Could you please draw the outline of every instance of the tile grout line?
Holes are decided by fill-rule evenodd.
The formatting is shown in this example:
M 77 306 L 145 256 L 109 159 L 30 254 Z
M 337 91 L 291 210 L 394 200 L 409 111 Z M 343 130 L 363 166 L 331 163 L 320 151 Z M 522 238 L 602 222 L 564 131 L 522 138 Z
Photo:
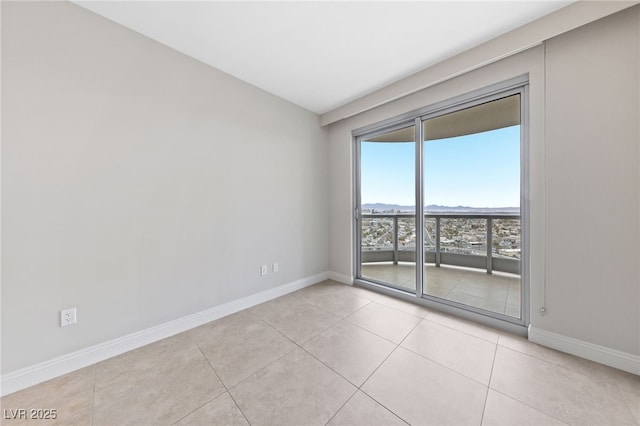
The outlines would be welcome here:
M 305 299 L 304 302 L 310 304 L 319 308 L 325 312 L 337 317 L 339 320 L 303 342 L 299 345 L 274 326 L 264 319 L 260 318 L 263 321 L 268 325 L 273 328 L 293 343 L 301 347 L 301 345 L 307 342 L 328 330 L 328 329 L 342 321 L 346 321 L 350 324 L 359 327 L 359 328 L 385 340 L 397 345 L 397 343 L 391 340 L 348 320 L 347 318 L 360 311 L 373 303 L 393 310 L 419 319 L 418 323 L 432 312 L 428 310 L 424 317 L 420 317 L 406 312 L 404 311 L 385 304 L 376 302 L 376 300 L 370 300 L 359 297 L 364 300 L 368 300 L 368 303 L 358 308 L 344 317 L 341 317 L 330 311 Z M 409 332 L 410 334 L 415 329 L 415 325 Z M 305 291 L 303 289 L 297 291 Z
M 234 388 L 270 366 L 292 352 L 297 348 L 302 350 L 314 358 L 333 371 L 349 383 L 352 384 L 349 380 L 345 378 L 318 359 L 299 344 L 287 336 L 280 330 L 276 327 L 265 320 L 255 315 L 255 318 L 263 323 L 275 331 L 295 346 L 291 349 L 286 351 L 276 358 L 246 377 L 237 382 L 232 388 Z M 331 325 L 326 329 L 302 343 L 305 343 L 337 324 L 337 322 Z M 205 357 L 211 366 L 210 361 Z M 231 394 L 227 387 L 227 391 Z M 226 384 L 223 383 L 226 389 Z
M 401 341 L 400 343 L 390 342 L 396 345 L 396 346 L 380 363 L 367 377 L 360 386 L 357 386 L 357 391 L 361 391 L 370 398 L 395 416 L 402 421 L 408 425 L 410 424 L 403 419 L 403 418 L 393 411 L 391 409 L 374 398 L 361 388 L 370 380 L 370 379 L 390 357 L 394 353 L 401 347 L 400 345 L 415 329 L 419 325 L 422 320 L 422 318 L 407 334 Z M 377 336 L 377 334 L 373 333 L 372 334 Z M 364 329 L 362 330 L 369 331 Z
M 462 282 L 462 277 L 455 282 L 455 283 L 447 292 L 445 296 L 443 296 L 444 299 L 448 298 L 451 293 L 452 293 L 454 289 L 456 289 L 461 282 Z
M 410 334 L 413 333 L 420 324 L 424 319 L 425 318 L 423 318 L 414 325 L 414 326 L 402 339 L 398 344 L 398 347 L 400 347 Z
M 251 425 L 251 423 L 246 416 L 229 390 L 229 389 L 216 370 L 198 343 L 194 341 L 195 344 L 198 349 L 203 357 L 207 362 L 211 369 L 225 389 L 225 392 L 221 393 L 222 394 L 216 396 L 191 412 L 174 422 L 174 424 L 188 416 L 192 414 L 201 408 L 217 399 L 225 393 L 229 395 L 238 409 L 249 425 Z
M 489 388 L 489 384 L 484 384 L 475 379 L 464 374 L 452 368 L 432 359 L 425 356 L 409 348 L 402 346 L 402 344 L 411 333 L 419 326 L 420 321 L 405 337 L 397 346 L 412 353 L 420 357 L 455 373 L 465 378 L 473 381 L 485 387 Z M 483 339 L 480 339 L 495 346 L 494 351 L 494 357 L 493 361 L 495 360 L 495 356 L 497 349 L 497 343 L 487 341 Z M 492 369 L 489 378 L 489 383 L 490 383 L 492 371 L 493 371 L 493 363 L 492 361 Z M 479 338 L 469 335 L 471 337 Z M 451 329 L 457 331 L 459 330 Z
M 322 310 L 335 316 L 340 319 L 338 321 L 333 323 L 326 328 L 311 337 L 300 344 L 294 341 L 286 335 L 274 325 L 271 324 L 264 319 L 255 315 L 257 318 L 289 341 L 299 349 L 310 356 L 317 361 L 351 385 L 354 386 L 355 390 L 351 395 L 336 411 L 329 419 L 327 423 L 348 403 L 358 391 L 359 387 L 343 376 L 307 350 L 301 345 L 308 342 L 344 320 L 336 315 L 318 306 Z M 249 376 L 237 383 L 234 387 L 247 380 L 259 372 L 265 369 L 282 358 L 295 350 L 295 348 L 293 348 Z M 238 407 L 249 424 L 251 424 L 242 411 L 239 406 Z M 235 400 L 227 388 L 227 391 L 237 405 Z M 310 304 L 312 303 L 304 301 Z
M 484 417 L 486 412 L 486 408 L 487 404 L 489 391 L 491 390 L 491 383 L 493 376 L 493 372 L 495 365 L 496 358 L 497 356 L 498 344 L 496 343 L 494 348 L 494 352 L 493 356 L 491 369 L 489 377 L 489 381 L 486 387 L 485 399 L 480 423 L 482 425 L 484 421 Z
M 471 336 L 487 341 L 491 343 L 496 344 L 496 342 L 490 341 L 485 338 L 474 335 L 468 332 L 457 329 L 448 325 L 442 324 L 435 321 L 431 321 L 433 322 Z M 370 301 L 384 306 L 395 310 L 405 314 L 410 315 L 417 316 L 403 310 L 393 306 L 378 302 L 377 303 L 377 299 Z M 439 313 L 445 315 L 447 315 L 436 310 L 432 310 L 427 307 L 428 313 L 420 319 L 426 319 L 429 315 L 429 313 Z M 412 304 L 412 302 L 394 298 L 394 300 L 398 300 L 405 303 Z M 446 294 L 449 294 L 459 284 L 457 284 Z M 378 293 L 379 294 L 392 298 L 392 296 L 387 296 L 386 294 Z M 422 305 L 415 304 L 415 306 L 422 307 Z M 506 298 L 505 300 L 505 310 L 506 308 Z M 480 296 L 476 296 L 474 297 L 483 298 Z M 448 296 L 443 296 L 444 299 Z M 486 300 L 491 300 L 490 298 Z M 363 308 L 357 309 L 359 310 Z
M 356 388 L 355 390 L 351 395 L 336 411 L 328 420 L 325 424 L 325 426 L 329 424 L 333 419 L 346 405 L 355 395 L 359 390 L 356 386 Z
M 531 354 L 518 349 L 513 348 L 499 343 L 500 339 L 498 341 L 498 345 L 505 349 L 512 351 L 517 353 L 552 365 L 561 368 L 571 371 L 585 377 L 591 377 L 601 382 L 601 379 L 589 375 L 584 372 L 584 370 L 575 369 L 574 367 L 563 364 L 558 363 L 542 357 L 536 354 Z M 598 367 L 613 368 L 608 366 L 591 361 L 566 353 L 550 348 L 540 345 L 543 349 L 553 351 L 558 353 L 563 356 L 575 357 L 582 361 L 592 362 Z M 533 343 L 527 340 L 526 344 L 537 345 L 536 343 Z M 616 384 L 616 380 L 612 380 L 607 383 Z
M 456 280 L 454 285 L 442 296 L 436 296 L 449 300 L 456 301 L 455 299 L 451 299 L 451 294 L 455 292 L 460 286 L 463 281 L 468 278 L 473 282 L 477 277 L 465 272 L 462 277 Z M 490 297 L 485 297 L 477 295 L 472 293 L 468 293 L 463 290 L 460 290 L 467 294 L 474 297 L 487 301 L 492 302 L 496 302 L 501 305 L 502 312 L 494 311 L 491 309 L 487 310 L 495 312 L 506 315 L 507 298 L 509 287 L 507 287 L 507 293 L 503 302 L 501 302 Z
M 399 344 L 391 341 L 375 333 L 349 321 L 346 318 L 359 311 L 370 304 L 375 300 L 369 300 L 369 302 L 335 323 L 306 340 L 300 344 L 292 340 L 273 325 L 266 323 L 288 339 L 299 348 L 344 380 L 355 387 L 355 391 L 353 393 L 330 418 L 327 423 L 331 421 L 340 411 L 353 397 L 358 391 L 362 391 L 366 395 L 395 416 L 404 422 L 408 424 L 407 422 L 390 409 L 373 398 L 361 389 L 362 387 L 369 379 L 384 363 L 395 351 L 399 346 Z M 369 333 L 393 344 L 397 345 L 380 363 L 374 370 L 360 385 L 355 384 L 321 360 L 301 346 L 343 321 L 351 325 L 353 325 Z M 407 334 L 405 338 L 415 329 L 422 320 L 422 318 L 415 316 L 420 319 L 415 325 Z M 410 315 L 412 315 L 402 311 L 398 311 Z M 386 306 L 383 303 L 378 305 Z M 388 308 L 393 309 L 393 308 L 387 306 Z
M 529 358 L 536 361 L 545 363 L 554 368 L 569 371 L 582 377 L 596 381 L 602 384 L 603 382 L 601 379 L 595 377 L 573 369 L 526 353 L 504 346 L 499 345 L 504 349 Z M 532 406 L 519 398 L 505 393 L 491 387 L 491 389 L 505 396 L 534 410 L 544 414 L 557 420 L 564 424 L 569 425 L 565 420 L 560 419 L 550 412 L 545 411 L 539 408 Z M 635 418 L 628 405 L 626 398 L 624 394 L 614 381 L 610 382 L 604 382 L 609 384 L 615 386 L 618 390 L 622 399 L 622 401 L 629 411 L 631 417 L 635 422 Z
M 401 299 L 393 299 L 394 301 L 398 301 L 403 302 L 423 309 L 428 312 L 426 312 L 425 316 L 421 317 L 417 315 L 410 313 L 396 307 L 382 303 L 374 301 L 371 302 L 375 302 L 380 305 L 393 309 L 397 311 L 405 314 L 414 316 L 418 318 L 423 319 L 431 312 L 429 309 L 417 304 Z
M 358 388 L 358 392 L 359 391 L 366 395 L 395 416 L 408 425 L 411 425 L 396 413 L 369 394 L 364 390 L 362 388 L 379 369 L 391 356 L 401 346 L 397 343 L 396 346 L 385 358 L 373 371 L 363 382 Z
M 271 361 L 248 376 L 243 378 L 236 383 L 230 388 L 234 388 L 268 367 L 293 351 L 295 348 L 286 351 Z M 256 320 L 261 322 L 275 331 L 283 337 L 294 345 L 299 346 L 298 344 L 285 335 L 278 329 L 261 318 L 254 314 L 253 314 Z M 231 396 L 231 393 L 228 389 L 226 385 L 222 380 L 208 358 L 202 351 L 202 349 L 200 349 L 203 355 L 209 364 L 225 387 Z M 199 349 L 200 347 L 196 342 Z M 215 320 L 211 322 L 218 321 Z
M 564 425 L 569 426 L 570 424 L 560 419 L 554 415 L 550 414 L 535 407 L 527 403 L 515 398 L 514 397 L 494 388 L 490 388 L 491 391 L 498 393 L 503 396 L 514 401 L 527 407 L 535 411 L 545 415 L 552 418 L 556 420 Z
M 318 358 L 313 354 L 309 352 L 306 348 L 290 339 L 286 336 L 279 330 L 274 327 L 272 327 L 290 341 L 300 349 L 334 373 L 351 385 L 354 386 L 355 390 L 351 395 L 336 411 L 327 421 L 324 426 L 326 426 L 337 414 L 353 397 L 359 390 L 359 386 L 353 383 L 341 374 L 333 369 L 323 361 Z M 340 319 L 340 321 L 334 323 L 326 329 L 320 332 L 308 339 L 302 343 L 306 343 L 328 330 L 330 328 L 336 326 L 340 322 L 344 321 L 344 319 Z M 294 349 L 291 351 L 287 352 L 287 354 L 293 351 Z M 277 358 L 279 359 L 283 357 Z
M 320 334 L 327 330 L 339 322 L 344 319 L 338 315 L 308 301 L 302 298 L 302 302 L 317 308 L 325 313 L 330 315 L 338 319 L 338 320 L 334 322 L 314 335 L 301 343 L 305 343 Z M 275 324 L 271 324 L 267 319 L 261 317 L 256 314 L 252 314 L 257 318 L 275 330 L 293 343 L 299 346 L 297 342 L 293 341 L 293 339 L 284 334 L 285 333 L 277 328 Z M 272 300 L 278 300 L 277 299 Z
M 497 345 L 499 340 L 499 333 L 496 329 L 492 329 L 490 330 L 495 330 L 496 334 L 498 334 L 498 338 L 495 342 L 487 339 L 456 328 L 439 322 L 429 319 L 428 320 L 426 316 L 424 319 L 436 324 L 450 329 L 467 335 L 490 343 L 495 344 Z M 456 320 L 460 320 L 458 318 L 452 317 L 452 319 Z M 440 312 L 436 312 L 439 313 L 440 315 Z M 476 325 L 478 324 L 473 324 Z
M 228 393 L 226 386 L 217 373 L 206 356 L 204 354 L 202 350 L 198 344 L 191 336 L 188 336 L 192 341 L 198 349 L 201 354 L 211 369 L 223 386 Z M 213 401 L 223 394 L 224 392 L 206 401 L 201 405 L 192 410 L 172 423 L 173 426 L 185 418 L 197 411 L 209 403 Z
M 365 332 L 369 333 L 390 343 L 397 346 L 383 359 L 380 364 L 363 382 L 363 385 L 371 376 L 386 360 L 395 350 L 398 346 L 398 344 L 387 339 L 361 327 L 344 319 L 339 322 L 343 321 L 347 323 L 346 324 L 354 326 Z M 301 349 L 335 373 L 354 386 L 359 391 L 362 385 L 358 385 L 352 382 L 347 378 L 320 359 L 301 345 L 298 345 L 300 349 Z M 329 329 L 327 329 L 304 342 L 305 344 L 321 334 Z M 335 323 L 332 327 L 337 325 L 339 323 Z M 293 343 L 297 345 L 294 341 Z
M 234 403 L 242 415 L 249 425 L 251 425 L 251 423 L 238 403 L 235 398 L 229 390 L 227 387 L 227 392 Z
M 93 364 L 94 368 L 93 375 L 93 390 L 92 394 L 91 411 L 89 422 L 90 425 L 93 425 L 93 419 L 95 404 L 95 397 L 96 387 L 97 377 L 98 363 L 94 363 L 96 364 Z
M 378 404 L 394 416 L 404 423 L 409 426 L 411 426 L 411 424 L 401 417 L 396 413 L 369 394 L 365 391 L 361 389 L 358 389 L 358 390 Z
M 326 424 L 330 422 L 359 391 L 374 401 L 405 424 L 410 425 L 404 419 L 364 391 L 362 387 L 400 346 L 400 344 L 392 341 L 370 330 L 364 328 L 359 325 L 347 320 L 348 317 L 363 309 L 373 303 L 386 307 L 398 312 L 418 318 L 419 320 L 401 341 L 402 342 L 411 333 L 430 312 L 429 310 L 422 318 L 385 304 L 376 302 L 376 300 L 368 300 L 368 303 L 357 309 L 319 333 L 311 337 L 301 344 L 294 343 L 301 349 L 323 365 L 356 388 L 354 392 L 331 417 Z M 360 385 L 355 384 L 321 360 L 301 345 L 306 343 L 333 327 L 341 322 L 345 323 L 356 327 L 364 331 L 395 345 L 393 349 L 367 377 Z M 335 314 L 325 309 L 325 311 Z M 322 306 L 316 305 L 322 309 Z
M 348 322 L 348 323 L 357 327 L 369 333 L 373 334 L 373 335 L 382 339 L 395 345 L 400 345 L 386 337 L 380 335 L 373 331 L 369 330 L 358 324 L 354 323 L 350 321 L 345 318 L 344 321 Z M 414 329 L 410 330 L 413 331 L 413 330 Z
M 640 426 L 640 418 L 636 418 L 631 408 L 631 402 L 624 391 L 623 390 L 616 382 L 615 384 L 623 399 L 626 404 L 629 411 L 631 415 L 631 418 L 635 421 L 638 426 Z
M 364 308 L 374 301 L 375 300 L 371 300 L 356 296 L 353 297 L 359 298 L 363 300 L 367 300 L 366 304 L 358 308 L 354 311 L 348 314 L 343 318 L 331 311 L 330 311 L 322 306 L 309 301 L 305 298 L 304 297 L 304 302 L 310 304 L 319 308 L 325 312 L 329 313 L 342 319 L 343 319 Z M 302 290 L 298 290 L 300 291 L 304 290 L 303 288 Z
M 423 359 L 433 363 L 450 371 L 464 378 L 472 381 L 484 387 L 488 388 L 489 384 L 485 384 L 454 369 L 437 361 L 436 361 L 410 349 L 403 346 L 399 347 L 413 354 L 422 358 Z

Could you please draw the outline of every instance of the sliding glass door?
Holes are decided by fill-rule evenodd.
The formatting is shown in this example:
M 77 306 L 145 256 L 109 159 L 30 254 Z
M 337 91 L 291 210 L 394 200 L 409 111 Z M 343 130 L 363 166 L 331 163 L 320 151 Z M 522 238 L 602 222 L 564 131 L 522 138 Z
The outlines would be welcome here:
M 423 294 L 470 307 L 517 318 L 521 317 L 521 289 L 520 266 L 521 244 L 520 205 L 521 121 L 520 94 L 506 97 L 425 119 L 423 123 L 423 183 L 425 223 L 425 243 L 426 259 Z
M 415 126 L 409 126 L 363 139 L 359 142 L 360 169 L 359 214 L 359 233 L 360 241 L 359 248 L 360 270 L 361 276 L 375 282 L 412 292 L 416 292 L 416 227 L 415 192 Z
M 515 322 L 524 322 L 525 288 L 522 274 L 526 253 L 521 204 L 524 198 L 526 129 L 523 107 L 526 90 L 525 85 L 472 98 L 467 101 L 457 100 L 403 116 L 404 123 L 364 133 L 356 138 L 356 278 L 360 281 L 393 288 L 422 300 L 440 303 Z

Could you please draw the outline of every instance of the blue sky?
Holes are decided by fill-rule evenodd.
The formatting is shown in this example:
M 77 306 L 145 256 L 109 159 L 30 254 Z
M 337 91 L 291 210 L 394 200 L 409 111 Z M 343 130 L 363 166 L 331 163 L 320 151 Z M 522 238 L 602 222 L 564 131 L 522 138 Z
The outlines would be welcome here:
M 425 205 L 434 204 L 449 206 L 496 207 L 518 207 L 520 194 L 520 125 L 471 135 L 425 142 L 424 160 L 425 176 Z M 414 206 L 414 162 L 415 148 L 414 143 L 379 143 L 363 142 L 361 151 L 362 195 L 362 203 L 382 203 Z

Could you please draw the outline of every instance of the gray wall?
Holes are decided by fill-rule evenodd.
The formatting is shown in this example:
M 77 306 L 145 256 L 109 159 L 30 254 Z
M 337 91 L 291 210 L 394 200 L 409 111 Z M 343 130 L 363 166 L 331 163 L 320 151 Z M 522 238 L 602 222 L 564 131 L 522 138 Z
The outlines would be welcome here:
M 2 2 L 2 372 L 5 373 L 328 270 L 328 220 L 327 131 L 319 126 L 317 116 L 67 2 Z M 78 307 L 78 325 L 59 328 L 59 310 Z M 279 261 L 280 272 L 259 277 L 259 265 Z
M 549 315 L 537 321 L 537 327 L 633 354 L 640 354 L 640 173 L 640 85 L 640 6 L 552 39 L 547 43 L 546 60 L 547 208 L 547 306 Z
M 640 5 L 549 40 L 544 44 L 483 67 L 380 107 L 330 125 L 330 206 L 331 222 L 330 269 L 343 277 L 353 277 L 352 248 L 352 172 L 353 168 L 351 130 L 495 83 L 528 73 L 530 81 L 530 184 L 531 324 L 537 328 L 635 355 L 640 355 L 640 133 L 638 125 L 640 118 Z M 548 312 L 543 317 L 538 311 L 544 305 Z

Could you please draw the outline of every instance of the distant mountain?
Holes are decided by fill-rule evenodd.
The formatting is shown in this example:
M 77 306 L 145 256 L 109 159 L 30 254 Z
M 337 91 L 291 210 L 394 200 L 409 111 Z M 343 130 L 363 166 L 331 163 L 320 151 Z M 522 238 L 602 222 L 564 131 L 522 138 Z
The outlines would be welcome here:
M 425 212 L 468 212 L 491 213 L 520 213 L 520 207 L 481 207 L 459 206 L 447 206 L 433 205 L 425 206 Z
M 425 207 L 425 212 L 435 212 L 439 213 L 446 212 L 454 212 L 458 213 L 465 212 L 494 213 L 520 213 L 520 207 L 482 207 L 460 206 L 451 206 L 429 205 Z M 415 206 L 406 206 L 394 204 L 376 203 L 362 205 L 362 209 L 372 209 L 378 211 L 387 211 L 391 210 L 396 211 L 415 211 Z
M 383 211 L 390 210 L 399 210 L 403 211 L 410 210 L 415 210 L 415 206 L 405 206 L 394 204 L 375 203 L 371 204 L 366 204 L 362 205 L 362 209 L 371 209 Z

